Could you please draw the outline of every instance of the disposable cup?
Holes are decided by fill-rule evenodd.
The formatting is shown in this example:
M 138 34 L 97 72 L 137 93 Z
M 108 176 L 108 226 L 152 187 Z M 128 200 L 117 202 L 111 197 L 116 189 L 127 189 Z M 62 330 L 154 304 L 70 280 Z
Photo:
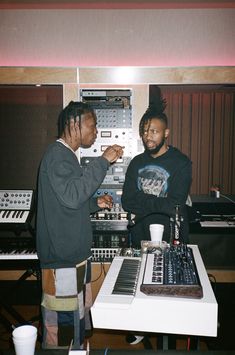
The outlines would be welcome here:
M 16 354 L 17 355 L 34 355 L 35 351 L 37 336 L 37 328 L 31 325 L 24 325 L 18 327 L 13 330 L 12 334 L 12 338 Z
M 160 244 L 162 240 L 164 228 L 164 225 L 158 224 L 150 224 L 149 228 L 150 232 L 151 241 L 152 241 L 156 242 Z

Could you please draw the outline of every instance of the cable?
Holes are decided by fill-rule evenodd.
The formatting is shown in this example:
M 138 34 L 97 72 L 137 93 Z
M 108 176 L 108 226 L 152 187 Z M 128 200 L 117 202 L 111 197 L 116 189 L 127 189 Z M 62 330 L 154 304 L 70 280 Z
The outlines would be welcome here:
M 235 201 L 225 195 L 224 195 L 220 193 L 220 196 L 226 199 L 235 204 Z
M 102 263 L 102 268 L 104 275 L 105 276 L 106 276 L 107 272 L 106 272 L 104 263 Z
M 104 354 L 105 355 L 107 355 L 109 349 L 107 348 L 106 347 Z
M 215 292 L 216 290 L 217 281 L 214 275 L 210 274 L 208 274 L 208 277 L 210 281 L 213 291 Z
M 102 262 L 100 262 L 100 272 L 97 278 L 93 280 L 91 280 L 91 283 L 93 283 L 99 280 L 102 276 L 103 273 L 105 277 L 107 273 L 105 269 L 105 264 Z
M 187 341 L 187 351 L 190 351 L 190 340 L 191 342 L 190 336 L 188 336 Z
M 100 273 L 96 279 L 92 280 L 91 279 L 91 283 L 98 281 L 101 277 L 103 272 L 103 263 L 100 263 Z

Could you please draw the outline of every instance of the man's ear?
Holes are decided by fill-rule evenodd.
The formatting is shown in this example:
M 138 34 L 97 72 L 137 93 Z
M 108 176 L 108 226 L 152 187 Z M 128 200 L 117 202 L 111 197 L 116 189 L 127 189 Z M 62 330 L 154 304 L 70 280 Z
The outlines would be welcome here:
M 165 128 L 165 138 L 168 138 L 170 131 L 171 130 L 167 128 L 166 130 Z
M 77 118 L 74 122 L 74 128 L 76 132 L 79 131 L 80 133 L 80 122 Z

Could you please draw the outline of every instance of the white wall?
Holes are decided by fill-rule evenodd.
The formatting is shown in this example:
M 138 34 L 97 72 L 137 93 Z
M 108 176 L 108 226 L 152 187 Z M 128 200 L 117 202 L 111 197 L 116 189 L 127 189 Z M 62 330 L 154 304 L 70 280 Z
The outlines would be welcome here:
M 74 10 L 0 10 L 0 66 L 73 66 L 77 67 L 88 66 L 180 66 L 235 66 L 235 9 L 174 9 L 128 10 L 86 10 L 76 9 Z

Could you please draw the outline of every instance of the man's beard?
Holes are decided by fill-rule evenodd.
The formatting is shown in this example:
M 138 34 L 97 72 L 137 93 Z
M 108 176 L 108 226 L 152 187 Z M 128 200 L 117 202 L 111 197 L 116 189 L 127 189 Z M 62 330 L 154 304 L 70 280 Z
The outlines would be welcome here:
M 152 148 L 148 148 L 144 142 L 143 143 L 145 150 L 149 155 L 154 155 L 158 153 L 165 143 L 165 138 L 163 138 L 161 142 L 154 148 L 150 149 Z

